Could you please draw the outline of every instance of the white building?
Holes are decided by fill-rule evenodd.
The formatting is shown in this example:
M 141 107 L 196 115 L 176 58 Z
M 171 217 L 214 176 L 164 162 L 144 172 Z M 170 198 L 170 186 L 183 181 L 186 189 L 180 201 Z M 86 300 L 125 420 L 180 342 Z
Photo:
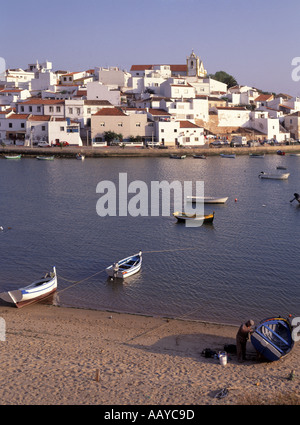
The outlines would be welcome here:
M 105 85 L 115 88 L 123 88 L 127 87 L 128 84 L 128 80 L 131 78 L 131 74 L 125 71 L 120 70 L 118 67 L 111 67 L 107 68 L 101 67 L 95 67 L 95 74 L 96 80 Z
M 120 91 L 116 89 L 111 89 L 107 86 L 99 82 L 91 82 L 87 83 L 87 99 L 90 100 L 105 100 L 109 101 L 112 105 L 116 106 L 120 105 Z
M 163 145 L 168 146 L 200 146 L 205 144 L 204 133 L 204 129 L 189 121 L 178 121 L 174 119 L 168 120 L 170 121 L 162 120 L 155 121 L 156 142 Z

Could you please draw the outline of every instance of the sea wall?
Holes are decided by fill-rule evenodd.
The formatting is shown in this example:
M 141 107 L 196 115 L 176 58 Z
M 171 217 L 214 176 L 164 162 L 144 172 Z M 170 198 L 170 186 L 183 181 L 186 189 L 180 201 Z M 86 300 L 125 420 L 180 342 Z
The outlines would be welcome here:
M 57 147 L 45 148 L 17 146 L 12 145 L 0 147 L 0 156 L 4 157 L 5 155 L 22 154 L 22 156 L 34 157 L 40 155 L 52 155 L 63 158 L 74 158 L 78 151 L 87 157 L 101 158 L 102 157 L 168 157 L 172 154 L 191 156 L 198 154 L 210 156 L 233 153 L 237 155 L 249 155 L 250 153 L 271 154 L 275 154 L 279 149 L 287 153 L 300 153 L 300 144 L 295 145 L 275 146 L 244 147 L 236 148 L 227 147 L 215 148 L 207 147 L 185 148 L 177 148 L 169 147 L 169 149 L 128 147 L 99 147 L 95 148 L 89 147 Z

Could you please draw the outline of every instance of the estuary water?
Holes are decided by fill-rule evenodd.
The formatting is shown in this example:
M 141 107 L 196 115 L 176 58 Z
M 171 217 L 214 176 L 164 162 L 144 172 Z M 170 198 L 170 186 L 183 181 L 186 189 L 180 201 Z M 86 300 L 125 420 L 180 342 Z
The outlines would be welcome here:
M 249 317 L 257 321 L 269 316 L 290 314 L 300 317 L 300 287 L 298 273 L 300 246 L 300 206 L 291 200 L 295 192 L 300 192 L 300 157 L 275 155 L 260 159 L 242 155 L 234 158 L 209 157 L 205 160 L 187 157 L 183 160 L 163 158 L 87 158 L 83 161 L 57 158 L 53 161 L 39 161 L 34 158 L 23 158 L 19 161 L 0 159 L 0 224 L 4 229 L 0 234 L 0 292 L 26 286 L 56 265 L 58 276 L 58 289 L 55 301 L 60 306 L 105 310 L 237 324 Z M 101 195 L 95 191 L 100 181 L 113 181 L 118 189 L 119 173 L 127 173 L 128 183 L 137 180 L 143 181 L 150 187 L 152 181 L 204 181 L 205 196 L 229 196 L 225 205 L 204 205 L 205 213 L 215 212 L 214 224 L 191 228 L 178 223 L 173 216 L 111 216 L 101 217 L 97 214 L 96 205 Z M 144 251 L 142 271 L 122 282 L 109 280 L 103 270 L 113 262 L 140 251 Z M 257 177 L 261 171 L 281 172 L 275 168 L 280 165 L 286 167 L 290 175 L 289 180 L 262 180 Z

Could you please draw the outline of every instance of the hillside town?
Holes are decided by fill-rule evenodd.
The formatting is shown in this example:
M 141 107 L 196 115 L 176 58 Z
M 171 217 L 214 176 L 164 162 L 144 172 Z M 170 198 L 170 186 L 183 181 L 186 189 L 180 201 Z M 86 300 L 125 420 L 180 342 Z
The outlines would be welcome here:
M 82 71 L 59 70 L 53 71 L 51 62 L 28 64 L 27 69 L 7 69 L 0 77 L 0 142 L 3 146 L 11 144 L 29 146 L 84 146 L 99 147 L 120 144 L 124 146 L 165 146 L 194 147 L 212 144 L 250 145 L 254 146 L 266 143 L 292 143 L 300 140 L 300 99 L 286 94 L 267 94 L 253 87 L 238 85 L 230 87 L 208 75 L 202 60 L 192 51 L 183 65 L 162 64 L 132 65 L 129 72 L 115 67 L 106 68 L 100 67 Z

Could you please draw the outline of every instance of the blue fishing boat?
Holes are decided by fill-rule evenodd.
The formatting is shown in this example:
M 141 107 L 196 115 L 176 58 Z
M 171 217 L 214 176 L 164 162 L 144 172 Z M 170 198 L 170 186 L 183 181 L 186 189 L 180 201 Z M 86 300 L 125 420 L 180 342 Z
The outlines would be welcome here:
M 128 277 L 131 276 L 139 271 L 140 271 L 142 263 L 142 252 L 140 251 L 139 253 L 123 259 L 113 264 L 106 268 L 106 271 L 109 277 L 114 278 L 118 278 L 123 279 Z
M 280 359 L 290 353 L 293 347 L 294 343 L 292 336 L 292 328 L 289 320 L 281 317 L 266 319 L 260 322 L 251 336 L 251 343 L 259 354 L 269 361 L 275 361 Z

